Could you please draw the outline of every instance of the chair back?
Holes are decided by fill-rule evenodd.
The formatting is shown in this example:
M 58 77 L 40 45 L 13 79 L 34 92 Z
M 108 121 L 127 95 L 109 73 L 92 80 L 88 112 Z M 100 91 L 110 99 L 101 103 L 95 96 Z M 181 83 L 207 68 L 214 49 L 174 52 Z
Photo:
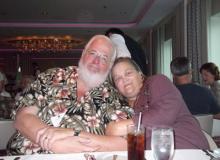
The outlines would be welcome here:
M 0 150 L 2 150 L 6 149 L 7 144 L 10 138 L 15 132 L 16 129 L 13 126 L 13 121 L 11 120 L 0 120 Z
M 212 135 L 213 137 L 220 136 L 220 120 L 218 119 L 214 119 L 213 122 L 213 126 Z
M 210 135 L 212 135 L 213 123 L 213 115 L 211 114 L 198 114 L 200 115 L 195 115 L 195 117 L 198 121 L 201 127 L 204 131 Z
M 204 134 L 209 144 L 210 150 L 213 150 L 218 148 L 215 142 L 211 136 L 203 130 L 203 134 Z

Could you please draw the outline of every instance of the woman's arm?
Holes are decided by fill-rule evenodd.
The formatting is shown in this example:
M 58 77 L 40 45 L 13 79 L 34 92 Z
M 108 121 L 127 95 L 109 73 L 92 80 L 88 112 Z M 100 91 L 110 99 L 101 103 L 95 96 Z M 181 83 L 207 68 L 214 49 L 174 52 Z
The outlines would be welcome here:
M 180 93 L 170 80 L 166 77 L 162 75 L 156 75 L 148 78 L 147 82 L 144 87 L 137 100 L 136 101 L 135 112 L 137 112 L 141 111 L 142 113 L 142 123 L 145 127 L 155 125 L 167 125 L 171 126 L 175 123 L 181 109 L 186 108 L 186 106 L 182 97 Z M 133 117 L 134 123 L 138 123 L 138 113 Z M 147 94 L 145 93 L 149 93 L 149 95 Z
M 113 122 L 113 121 L 108 124 L 106 129 L 106 133 L 104 134 L 108 135 L 121 136 L 126 136 L 127 134 L 127 125 L 133 124 L 133 123 L 132 119 L 128 119 L 126 120 L 122 120 L 115 122 Z

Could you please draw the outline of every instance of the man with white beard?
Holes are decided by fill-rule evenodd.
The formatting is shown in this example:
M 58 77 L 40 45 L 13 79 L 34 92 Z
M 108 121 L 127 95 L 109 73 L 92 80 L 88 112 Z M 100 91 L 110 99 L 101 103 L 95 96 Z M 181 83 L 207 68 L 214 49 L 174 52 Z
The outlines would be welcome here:
M 71 66 L 64 68 L 49 69 L 49 70 L 40 74 L 37 79 L 26 91 L 19 99 L 16 104 L 18 108 L 14 115 L 15 121 L 15 126 L 18 131 L 10 140 L 8 144 L 8 153 L 14 155 L 18 154 L 53 153 L 65 153 L 95 151 L 126 150 L 126 142 L 123 137 L 109 136 L 104 135 L 107 124 L 112 121 L 117 121 L 130 118 L 133 111 L 113 87 L 109 83 L 106 79 L 113 63 L 116 55 L 114 46 L 108 37 L 101 35 L 95 35 L 88 43 L 84 49 L 79 63 L 79 67 Z

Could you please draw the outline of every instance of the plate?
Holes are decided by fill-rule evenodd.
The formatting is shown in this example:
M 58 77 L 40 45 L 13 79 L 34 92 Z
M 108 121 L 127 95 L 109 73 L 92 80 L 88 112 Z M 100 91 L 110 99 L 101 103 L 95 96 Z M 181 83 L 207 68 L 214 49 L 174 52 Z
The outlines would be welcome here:
M 96 157 L 96 160 L 113 160 L 113 155 L 115 154 L 110 154 L 112 155 L 100 155 Z M 116 160 L 127 160 L 127 156 L 119 155 L 118 154 Z

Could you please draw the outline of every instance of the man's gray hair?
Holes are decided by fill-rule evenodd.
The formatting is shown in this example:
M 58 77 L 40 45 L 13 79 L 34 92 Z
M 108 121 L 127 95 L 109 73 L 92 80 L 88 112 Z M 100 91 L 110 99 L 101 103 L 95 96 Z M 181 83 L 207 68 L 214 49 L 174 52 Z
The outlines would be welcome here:
M 112 46 L 111 51 L 112 49 L 112 55 L 110 64 L 110 68 L 111 68 L 116 58 L 116 49 L 114 44 L 113 43 L 107 36 L 103 35 L 96 35 L 92 37 L 86 45 L 83 52 L 83 55 L 89 46 L 90 46 L 92 42 L 98 38 L 102 38 L 107 40 L 111 45 Z
M 176 76 L 181 76 L 187 74 L 189 74 L 191 71 L 191 64 L 190 60 L 186 57 L 178 57 L 172 60 L 170 65 L 171 73 Z

